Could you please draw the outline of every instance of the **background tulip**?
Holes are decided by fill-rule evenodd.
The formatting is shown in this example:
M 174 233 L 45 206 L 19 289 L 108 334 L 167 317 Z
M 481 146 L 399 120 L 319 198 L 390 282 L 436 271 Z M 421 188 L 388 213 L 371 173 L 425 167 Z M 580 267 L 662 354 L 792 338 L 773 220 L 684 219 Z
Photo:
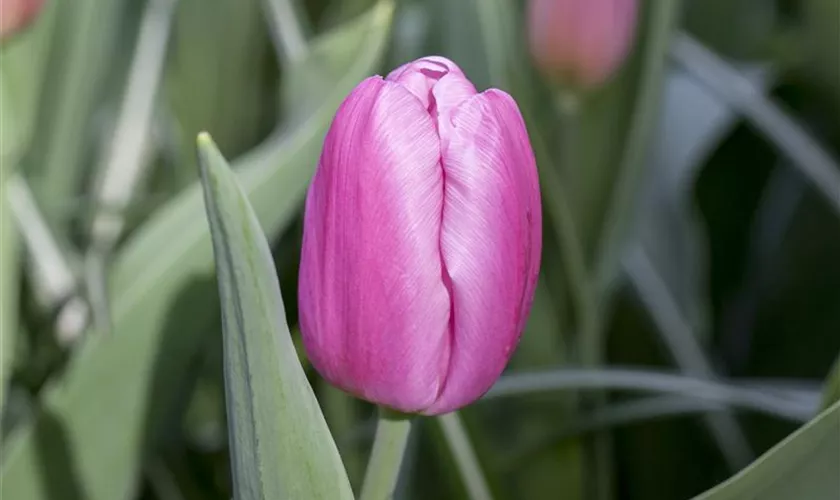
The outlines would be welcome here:
M 18 32 L 32 22 L 41 9 L 44 0 L 0 0 L 0 39 L 4 39 Z
M 307 197 L 299 289 L 300 319 L 304 343 L 315 367 L 334 384 L 365 399 L 405 412 L 443 413 L 468 404 L 486 392 L 501 373 L 523 330 L 535 289 L 541 251 L 541 211 L 536 165 L 524 124 L 514 99 L 495 88 L 479 94 L 457 66 L 445 58 L 429 57 L 401 66 L 384 79 L 376 75 L 363 81 L 341 105 L 327 135 L 318 168 Z
M 586 87 L 595 86 L 605 81 L 623 61 L 630 49 L 635 29 L 637 4 L 635 0 L 531 0 L 529 12 L 529 36 L 532 55 L 541 71 L 553 79 L 566 83 Z

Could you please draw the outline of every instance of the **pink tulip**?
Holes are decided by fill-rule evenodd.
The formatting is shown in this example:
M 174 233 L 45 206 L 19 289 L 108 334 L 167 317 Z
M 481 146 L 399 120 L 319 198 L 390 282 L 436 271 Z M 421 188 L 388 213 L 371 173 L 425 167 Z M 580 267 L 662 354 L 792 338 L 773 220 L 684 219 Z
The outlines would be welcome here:
M 529 15 L 529 36 L 532 55 L 538 66 L 544 73 L 555 80 L 585 87 L 597 86 L 609 78 L 626 57 L 630 49 L 634 35 L 636 19 L 636 0 L 531 0 Z
M 33 21 L 41 9 L 44 0 L 0 0 L 0 39 L 4 39 L 20 31 Z
M 323 152 L 306 201 L 299 293 L 300 323 L 304 344 L 314 366 L 328 381 L 366 400 L 408 413 L 439 414 L 465 406 L 482 396 L 500 375 L 515 348 L 528 316 L 538 275 L 541 246 L 541 211 L 537 171 L 526 128 L 514 99 L 496 88 L 479 93 L 454 63 L 441 57 L 427 57 L 399 67 L 386 77 L 372 76 L 357 86 L 340 107 L 326 137 Z

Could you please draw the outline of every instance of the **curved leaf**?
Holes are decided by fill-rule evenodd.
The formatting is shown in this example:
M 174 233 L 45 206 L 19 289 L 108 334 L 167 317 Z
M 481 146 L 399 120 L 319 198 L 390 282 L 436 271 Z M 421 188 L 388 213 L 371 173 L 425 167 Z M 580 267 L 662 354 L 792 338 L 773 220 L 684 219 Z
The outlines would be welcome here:
M 255 214 L 229 166 L 207 134 L 201 134 L 197 140 L 206 208 L 212 236 L 222 307 L 225 382 L 231 457 L 235 497 L 240 500 L 311 498 L 316 499 L 353 499 L 352 490 L 337 449 L 296 353 L 286 321 L 284 307 L 270 249 Z
M 695 500 L 786 500 L 794 498 L 812 500 L 832 500 L 840 498 L 840 482 L 837 475 L 840 470 L 840 403 L 836 403 L 817 417 L 761 457 L 752 465 L 725 483 L 695 498 Z

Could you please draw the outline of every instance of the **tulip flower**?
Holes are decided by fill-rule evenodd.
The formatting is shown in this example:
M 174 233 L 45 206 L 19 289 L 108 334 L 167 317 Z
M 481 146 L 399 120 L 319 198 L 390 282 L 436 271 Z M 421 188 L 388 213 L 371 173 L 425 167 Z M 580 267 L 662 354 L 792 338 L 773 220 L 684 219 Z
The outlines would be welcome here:
M 529 8 L 529 37 L 532 56 L 540 70 L 550 78 L 560 82 L 586 88 L 596 86 L 607 80 L 628 55 L 633 39 L 636 20 L 636 0 L 531 0 Z
M 313 365 L 331 383 L 364 399 L 405 413 L 440 414 L 466 405 L 481 397 L 500 376 L 522 333 L 531 306 L 539 268 L 541 245 L 541 211 L 537 171 L 526 128 L 514 99 L 496 88 L 479 93 L 455 64 L 440 57 L 427 57 L 399 67 L 386 77 L 372 76 L 357 86 L 339 108 L 326 137 L 318 167 L 306 199 L 299 291 L 300 327 L 305 348 Z
M 44 0 L 0 0 L 0 39 L 4 39 L 18 32 L 32 22 L 40 11 Z

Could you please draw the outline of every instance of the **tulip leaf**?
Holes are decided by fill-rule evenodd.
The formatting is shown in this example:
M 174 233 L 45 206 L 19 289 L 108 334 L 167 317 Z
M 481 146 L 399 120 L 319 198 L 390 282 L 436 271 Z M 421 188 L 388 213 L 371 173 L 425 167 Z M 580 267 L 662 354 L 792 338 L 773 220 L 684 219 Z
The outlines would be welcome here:
M 823 408 L 826 408 L 840 400 L 840 356 L 837 357 L 824 383 L 822 398 L 822 402 Z
M 59 65 L 50 65 L 46 76 L 49 119 L 43 123 L 45 131 L 38 130 L 39 139 L 38 158 L 32 162 L 37 168 L 37 176 L 44 180 L 41 186 L 32 186 L 45 202 L 42 207 L 49 221 L 67 221 L 61 210 L 82 186 L 89 163 L 84 161 L 90 143 L 87 139 L 95 112 L 100 104 L 112 58 L 116 52 L 120 17 L 129 2 L 125 0 L 81 0 L 74 2 L 48 2 L 44 4 L 55 4 L 55 30 L 50 59 L 64 62 Z
M 20 160 L 29 148 L 38 116 L 40 91 L 43 87 L 49 44 L 52 37 L 56 8 L 52 2 L 45 5 L 32 27 L 14 35 L 14 43 L 0 46 L 0 115 L 2 122 L 0 129 L 0 312 L 0 405 L 2 409 L 7 395 L 7 380 L 13 368 L 19 326 L 18 317 L 20 274 L 19 236 L 7 195 L 7 181 L 20 166 Z
M 19 326 L 18 319 L 20 265 L 19 252 L 19 234 L 9 204 L 7 193 L 7 177 L 0 174 L 0 309 L 3 313 L 0 317 L 0 410 L 4 406 L 7 395 L 7 383 L 13 367 Z
M 177 173 L 179 180 L 195 180 L 198 173 L 195 155 L 195 138 L 200 131 L 209 132 L 222 150 L 230 154 L 241 152 L 254 144 L 264 132 L 266 109 L 264 88 L 267 80 L 268 66 L 264 62 L 271 49 L 260 0 L 180 0 L 177 4 L 172 29 L 175 34 L 169 48 L 169 58 L 164 87 L 167 101 L 173 112 L 175 125 L 177 129 L 179 162 Z
M 14 35 L 14 43 L 3 45 L 0 50 L 0 114 L 3 118 L 3 127 L 0 127 L 0 169 L 5 171 L 16 167 L 20 158 L 28 148 L 36 126 L 40 102 L 39 97 L 44 84 L 49 52 L 58 5 L 54 2 L 44 3 L 43 8 L 32 26 Z
M 114 264 L 111 286 L 113 335 L 103 336 L 90 332 L 60 379 L 41 391 L 41 412 L 37 419 L 13 431 L 4 444 L 4 458 L 0 476 L 3 498 L 42 500 L 57 498 L 84 498 L 90 500 L 111 500 L 124 497 L 133 490 L 146 445 L 154 442 L 162 420 L 177 405 L 193 352 L 197 351 L 215 322 L 217 295 L 212 287 L 213 259 L 200 188 L 197 182 L 154 214 L 128 241 Z M 314 167 L 326 129 L 337 107 L 352 87 L 374 70 L 384 52 L 391 19 L 392 1 L 382 0 L 370 12 L 314 43 L 311 52 L 330 50 L 330 44 L 352 44 L 356 49 L 352 58 L 334 66 L 333 85 L 312 113 L 294 128 L 275 136 L 233 163 L 243 190 L 247 195 L 267 236 L 276 237 L 295 215 Z
M 746 500 L 750 499 L 773 500 L 786 500 L 794 498 L 813 500 L 832 500 L 840 498 L 840 484 L 837 474 L 840 469 L 840 403 L 836 403 L 813 420 L 766 453 L 747 468 L 726 482 L 699 496 L 694 500 Z
M 206 207 L 212 238 L 222 306 L 224 363 L 230 445 L 235 497 L 241 500 L 271 498 L 319 498 L 330 499 L 353 498 L 352 491 L 336 447 L 309 383 L 297 357 L 285 318 L 284 307 L 270 249 L 254 212 L 231 170 L 208 135 L 203 133 L 198 140 L 199 160 Z

